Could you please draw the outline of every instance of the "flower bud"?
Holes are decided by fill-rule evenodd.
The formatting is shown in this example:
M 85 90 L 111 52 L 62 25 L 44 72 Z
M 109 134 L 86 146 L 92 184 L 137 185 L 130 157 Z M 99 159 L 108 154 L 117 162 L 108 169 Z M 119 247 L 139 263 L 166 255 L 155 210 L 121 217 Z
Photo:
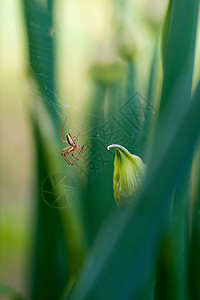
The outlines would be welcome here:
M 121 209 L 125 208 L 131 204 L 135 198 L 137 193 L 141 188 L 146 169 L 146 165 L 143 162 L 140 157 L 131 154 L 127 149 L 120 145 L 114 144 L 107 147 L 108 151 L 111 148 L 115 148 L 116 152 L 115 156 L 114 167 L 113 182 L 114 196 L 117 204 Z

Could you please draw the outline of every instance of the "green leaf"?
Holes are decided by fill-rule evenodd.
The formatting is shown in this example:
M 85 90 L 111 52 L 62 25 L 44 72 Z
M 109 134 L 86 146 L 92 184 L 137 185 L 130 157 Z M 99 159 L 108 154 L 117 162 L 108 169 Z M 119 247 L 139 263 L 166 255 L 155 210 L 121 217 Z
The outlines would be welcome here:
M 188 1 L 170 0 L 166 16 L 162 39 L 163 76 L 164 75 L 159 118 L 161 119 L 167 112 L 169 116 L 168 129 L 168 136 L 172 132 L 176 122 L 178 122 L 180 107 L 187 106 L 191 98 L 192 82 L 193 77 L 194 59 L 199 1 Z M 172 214 L 174 220 L 169 231 L 168 236 L 167 245 L 163 251 L 162 261 L 158 265 L 158 270 L 156 290 L 156 299 L 160 299 L 164 293 L 166 298 L 175 299 L 183 299 L 187 298 L 187 283 L 186 279 L 187 261 L 188 242 L 187 238 L 188 234 L 188 221 L 187 214 L 189 202 L 189 189 L 190 171 L 191 165 L 187 165 L 176 188 L 173 201 Z
M 174 0 L 169 2 L 168 12 L 167 13 L 163 36 L 164 41 L 163 46 L 163 66 L 164 64 L 163 73 L 163 84 L 161 100 L 161 111 L 169 109 L 170 105 L 169 100 L 174 101 L 171 97 L 172 92 L 179 81 L 181 85 L 181 101 L 184 106 L 185 102 L 189 101 L 191 94 L 192 81 L 193 77 L 194 59 L 196 36 L 197 25 L 199 6 L 199 0 Z
M 162 42 L 161 47 L 162 53 L 162 57 L 163 69 L 164 67 L 164 66 L 166 58 L 166 53 L 168 37 L 170 21 L 171 12 L 172 4 L 172 2 L 174 1 L 170 0 L 168 6 L 167 12 L 165 18 L 164 24 L 162 32 Z

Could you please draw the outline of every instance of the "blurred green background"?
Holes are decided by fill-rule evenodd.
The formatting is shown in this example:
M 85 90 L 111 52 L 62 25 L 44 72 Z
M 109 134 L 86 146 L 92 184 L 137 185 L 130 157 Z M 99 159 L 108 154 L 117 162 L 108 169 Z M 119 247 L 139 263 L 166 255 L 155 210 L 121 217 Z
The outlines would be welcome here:
M 200 183 L 200 165 L 198 141 L 200 124 L 198 118 L 200 97 L 199 90 L 200 68 L 200 38 L 199 1 L 145 1 L 104 1 L 26 0 L 22 1 L 0 0 L 0 73 L 1 171 L 0 234 L 0 299 L 182 299 L 200 299 L 200 261 L 199 257 L 200 243 L 199 217 Z M 123 145 L 132 153 L 140 156 L 149 167 L 146 182 L 136 207 L 126 213 L 120 212 L 114 200 L 112 183 L 114 154 L 107 151 L 106 147 L 113 142 Z M 78 143 L 85 146 L 80 160 L 70 167 L 62 158 L 61 151 L 65 146 L 61 141 L 61 127 L 66 116 L 67 120 L 64 132 L 76 136 L 80 134 Z M 57 188 L 52 181 L 59 182 Z M 64 193 L 64 198 L 56 201 Z M 47 190 L 49 195 L 42 193 Z

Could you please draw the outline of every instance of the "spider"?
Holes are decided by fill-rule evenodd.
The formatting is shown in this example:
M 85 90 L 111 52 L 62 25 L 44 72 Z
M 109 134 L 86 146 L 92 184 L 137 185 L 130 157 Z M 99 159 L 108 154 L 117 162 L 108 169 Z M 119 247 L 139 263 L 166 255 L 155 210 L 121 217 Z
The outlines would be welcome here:
M 78 135 L 74 140 L 70 134 L 66 134 L 66 140 L 63 140 L 63 129 L 67 118 L 65 118 L 65 119 L 62 126 L 61 133 L 61 141 L 67 143 L 68 145 L 70 145 L 63 149 L 61 154 L 64 159 L 69 165 L 73 165 L 76 160 L 80 160 L 79 159 L 84 147 L 84 144 L 83 146 L 79 146 L 77 142 L 79 135 Z M 75 160 L 70 161 L 67 155 L 71 155 L 74 159 Z M 76 156 L 75 157 L 74 153 L 79 150 L 80 150 L 79 154 Z

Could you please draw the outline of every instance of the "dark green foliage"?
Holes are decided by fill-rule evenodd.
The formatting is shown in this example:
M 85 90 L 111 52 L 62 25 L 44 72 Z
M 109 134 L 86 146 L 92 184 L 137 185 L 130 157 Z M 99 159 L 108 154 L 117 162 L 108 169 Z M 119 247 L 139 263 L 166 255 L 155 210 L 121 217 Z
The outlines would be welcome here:
M 113 297 L 117 299 L 137 299 L 150 276 L 155 264 L 162 235 L 164 234 L 169 215 L 170 207 L 170 199 L 178 178 L 180 177 L 185 167 L 191 164 L 194 146 L 200 133 L 200 125 L 198 116 L 200 111 L 200 84 L 199 84 L 192 102 L 187 111 L 182 111 L 179 124 L 174 129 L 173 137 L 165 140 L 165 153 L 159 152 L 158 147 L 159 141 L 157 138 L 154 146 L 154 150 L 157 154 L 157 162 L 150 161 L 146 183 L 140 197 L 138 205 L 126 216 L 120 214 L 112 216 L 107 225 L 107 230 L 102 231 L 85 266 L 72 296 L 72 299 L 108 299 Z M 163 134 L 168 131 L 167 127 L 164 127 Z M 187 145 L 187 139 L 190 139 L 190 146 Z
M 138 109 L 138 98 L 134 98 L 139 80 L 137 70 L 136 53 L 133 61 L 113 62 L 93 65 L 90 71 L 94 84 L 94 93 L 89 113 L 96 117 L 87 120 L 90 127 L 94 130 L 87 142 L 90 149 L 97 151 L 104 156 L 105 166 L 90 179 L 90 168 L 94 161 L 94 154 L 89 155 L 87 168 L 89 181 L 85 182 L 71 166 L 61 164 L 58 141 L 62 124 L 56 110 L 55 59 L 55 47 L 52 34 L 53 22 L 53 1 L 24 0 L 24 7 L 30 65 L 28 68 L 30 76 L 36 82 L 42 101 L 35 102 L 33 106 L 37 108 L 29 111 L 36 151 L 36 184 L 34 222 L 35 233 L 32 250 L 32 272 L 30 298 L 38 300 L 43 299 L 101 300 L 120 299 L 149 300 L 170 299 L 175 300 L 200 299 L 200 232 L 199 228 L 200 192 L 199 152 L 197 156 L 198 166 L 193 166 L 196 180 L 195 193 L 190 193 L 191 173 L 200 133 L 200 81 L 192 96 L 193 75 L 199 2 L 198 0 L 170 0 L 162 33 L 162 46 L 157 37 L 151 64 L 145 105 L 143 115 L 137 115 L 138 123 L 134 123 L 134 113 L 131 122 L 122 112 L 122 107 L 132 98 L 132 114 Z M 125 212 L 119 210 L 114 201 L 112 180 L 114 155 L 106 152 L 106 146 L 118 142 L 113 132 L 102 135 L 101 127 L 113 118 L 126 130 L 120 134 L 132 133 L 126 148 L 132 153 L 141 157 L 149 167 L 141 193 L 137 197 L 136 205 Z M 53 172 L 63 172 L 75 177 L 79 181 L 80 203 L 74 205 L 65 210 L 53 209 L 42 200 L 41 187 L 45 178 Z M 163 81 L 157 76 L 160 48 L 162 52 Z M 52 124 L 51 135 L 46 134 L 42 124 Z M 157 84 L 163 88 L 157 105 Z M 52 197 L 56 200 L 56 195 L 52 192 Z M 124 4 L 120 2 L 121 10 Z

